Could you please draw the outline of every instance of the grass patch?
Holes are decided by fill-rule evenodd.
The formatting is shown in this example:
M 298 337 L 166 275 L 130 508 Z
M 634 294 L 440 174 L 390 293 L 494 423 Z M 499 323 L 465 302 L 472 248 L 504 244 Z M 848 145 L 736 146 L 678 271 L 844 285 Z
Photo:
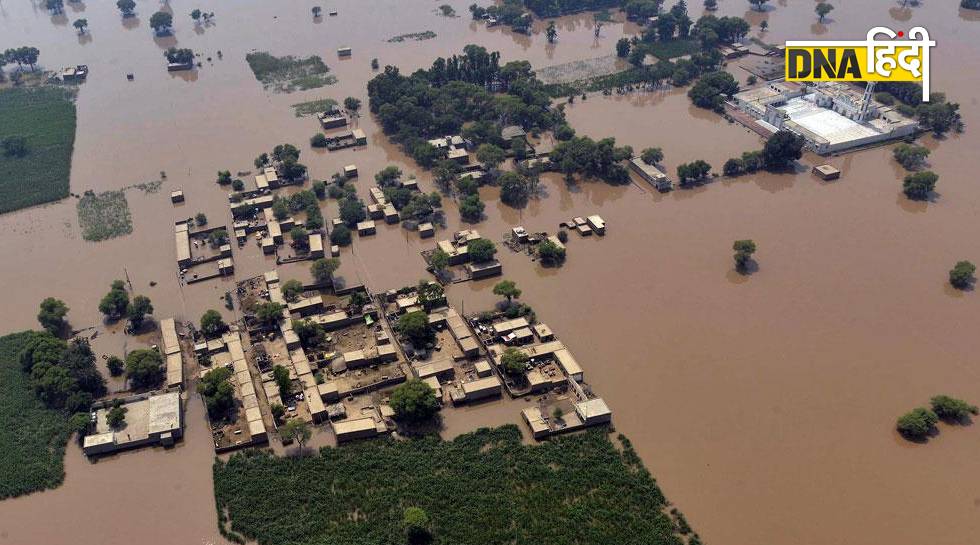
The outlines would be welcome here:
M 0 500 L 59 486 L 64 478 L 63 456 L 69 435 L 67 421 L 62 413 L 48 409 L 36 397 L 30 387 L 28 375 L 22 371 L 19 359 L 19 354 L 32 332 L 23 332 L 0 337 Z
M 257 80 L 261 82 L 265 89 L 287 93 L 297 90 L 306 90 L 336 83 L 336 78 L 329 74 L 329 69 L 319 56 L 313 55 L 306 58 L 300 58 L 292 56 L 276 57 L 266 52 L 255 52 L 246 55 L 246 59 Z
M 100 241 L 130 234 L 132 230 L 132 223 L 131 216 L 124 190 L 116 190 L 97 194 L 88 191 L 78 202 L 77 207 L 79 222 L 84 240 L 91 241 Z
M 300 117 L 312 115 L 329 110 L 330 109 L 338 104 L 336 100 L 328 98 L 319 99 L 295 104 L 291 106 L 294 110 L 295 116 Z
M 299 545 L 326 543 L 403 543 L 405 539 L 401 524 L 405 507 L 424 508 L 430 520 L 434 544 L 483 545 L 492 543 L 607 544 L 613 543 L 680 544 L 672 518 L 664 512 L 666 499 L 625 438 L 622 453 L 600 430 L 569 436 L 534 446 L 522 445 L 518 428 L 511 425 L 493 429 L 482 429 L 447 442 L 432 437 L 409 441 L 377 440 L 321 450 L 317 456 L 282 458 L 260 450 L 236 454 L 227 461 L 216 460 L 214 467 L 215 497 L 223 533 L 230 530 L 262 545 L 282 544 Z
M 393 37 L 387 40 L 390 43 L 398 43 L 410 40 L 421 41 L 434 38 L 438 35 L 431 30 L 427 30 L 422 32 L 404 34 Z
M 643 45 L 649 54 L 663 60 L 667 60 L 686 55 L 692 55 L 701 51 L 701 46 L 697 39 L 680 39 L 678 38 L 667 41 L 657 41 Z
M 8 137 L 23 137 L 26 142 L 26 153 L 22 156 L 7 156 L 0 150 L 0 214 L 11 211 L 64 198 L 69 195 L 69 179 L 76 124 L 76 111 L 71 92 L 63 88 L 54 86 L 0 89 L 0 141 Z

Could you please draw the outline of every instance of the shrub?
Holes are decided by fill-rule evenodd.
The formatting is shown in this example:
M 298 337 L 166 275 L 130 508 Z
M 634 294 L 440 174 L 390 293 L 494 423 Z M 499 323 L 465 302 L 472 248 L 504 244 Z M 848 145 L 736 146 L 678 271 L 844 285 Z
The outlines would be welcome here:
M 953 422 L 962 422 L 967 420 L 969 416 L 978 414 L 978 407 L 970 404 L 965 401 L 945 395 L 938 395 L 931 398 L 930 403 L 933 411 L 938 418 Z
M 933 411 L 919 407 L 900 417 L 897 422 L 897 430 L 904 436 L 911 439 L 922 439 L 928 436 L 938 421 L 938 417 Z
M 910 200 L 924 200 L 928 199 L 930 193 L 934 191 L 936 183 L 938 180 L 938 175 L 931 171 L 922 171 L 907 175 L 903 181 L 903 192 Z
M 976 268 L 972 262 L 968 261 L 958 261 L 949 272 L 949 281 L 951 285 L 958 289 L 966 289 L 970 286 L 974 279 L 974 275 Z

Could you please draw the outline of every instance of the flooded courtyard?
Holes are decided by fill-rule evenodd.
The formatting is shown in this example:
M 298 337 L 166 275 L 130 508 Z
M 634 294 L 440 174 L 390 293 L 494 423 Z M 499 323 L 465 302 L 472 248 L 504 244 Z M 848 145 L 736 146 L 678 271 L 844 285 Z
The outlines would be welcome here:
M 960 259 L 980 260 L 976 231 L 980 206 L 978 137 L 980 72 L 965 60 L 980 57 L 980 19 L 947 1 L 903 8 L 901 1 L 840 4 L 824 24 L 817 24 L 812 2 L 775 1 L 761 14 L 743 1 L 722 0 L 718 14 L 743 16 L 771 44 L 790 39 L 858 39 L 872 26 L 926 27 L 934 38 L 932 86 L 960 104 L 967 132 L 940 140 L 925 136 L 931 168 L 939 174 L 938 200 L 910 202 L 901 193 L 902 170 L 885 147 L 824 159 L 806 154 L 801 164 L 831 163 L 842 170 L 841 180 L 825 184 L 810 174 L 751 174 L 661 195 L 642 182 L 615 187 L 597 181 L 567 184 L 559 174 L 544 175 L 542 195 L 520 210 L 499 203 L 497 188 L 482 188 L 487 218 L 474 227 L 497 240 L 514 225 L 551 233 L 568 218 L 600 213 L 609 225 L 606 237 L 570 237 L 566 265 L 548 269 L 500 246 L 504 275 L 522 287 L 522 297 L 569 346 L 613 410 L 616 430 L 627 435 L 662 488 L 707 543 L 868 543 L 960 545 L 980 536 L 980 439 L 975 426 L 940 426 L 942 433 L 923 444 L 908 443 L 894 431 L 894 418 L 938 393 L 980 400 L 976 293 L 955 291 L 945 282 L 948 269 Z M 134 233 L 95 244 L 82 240 L 73 199 L 0 216 L 0 279 L 7 288 L 0 332 L 35 328 L 37 304 L 49 295 L 66 301 L 74 328 L 96 327 L 95 351 L 118 354 L 153 342 L 103 325 L 97 303 L 115 278 L 129 278 L 137 292 L 152 297 L 156 317 L 195 321 L 210 307 L 236 318 L 221 302 L 233 278 L 183 285 L 175 271 L 172 223 L 204 211 L 212 225 L 230 222 L 226 191 L 214 183 L 217 170 L 252 171 L 255 156 L 287 141 L 297 145 L 313 179 L 326 179 L 349 163 L 359 169 L 358 193 L 367 201 L 371 175 L 392 163 L 432 190 L 431 176 L 389 142 L 366 110 L 356 122 L 369 139 L 368 147 L 327 153 L 308 147 L 317 122 L 294 114 L 290 105 L 319 98 L 366 97 L 372 57 L 409 73 L 472 42 L 538 68 L 609 55 L 619 38 L 640 32 L 633 23 L 608 22 L 596 40 L 589 14 L 558 18 L 558 43 L 547 45 L 541 20 L 528 37 L 470 21 L 467 2 L 451 1 L 458 18 L 437 15 L 438 3 L 422 0 L 330 1 L 338 16 L 311 20 L 310 5 L 249 0 L 234 3 L 172 1 L 175 36 L 155 39 L 147 21 L 157 3 L 138 4 L 136 20 L 123 22 L 112 2 L 66 3 L 66 16 L 54 17 L 28 0 L 0 3 L 0 47 L 38 46 L 44 68 L 87 63 L 92 73 L 80 89 L 71 192 L 112 190 L 165 177 L 158 193 L 127 190 Z M 0 503 L 0 544 L 125 543 L 219 543 L 211 484 L 212 447 L 197 394 L 187 404 L 187 434 L 179 447 L 123 454 L 89 463 L 73 443 L 67 449 L 65 483 L 61 488 Z M 758 136 L 690 103 L 683 89 L 608 96 L 593 94 L 566 107 L 568 121 L 579 133 L 641 148 L 662 146 L 669 173 L 682 163 L 703 158 L 718 172 L 725 159 L 762 146 Z M 416 282 L 427 275 L 419 251 L 463 227 L 452 199 L 445 199 L 447 227 L 430 240 L 395 225 L 378 224 L 378 234 L 342 250 L 340 276 L 378 292 Z M 249 51 L 322 56 L 338 83 L 292 94 L 269 94 L 254 78 L 243 58 Z M 502 401 L 447 413 L 445 436 L 520 419 L 513 403 Z M 493 279 L 455 285 L 447 290 L 452 306 L 468 313 L 494 304 Z M 202 67 L 183 76 L 167 72 L 162 52 L 173 44 L 200 52 Z M 237 278 L 249 278 L 275 267 L 275 260 L 251 246 L 235 252 Z M 754 238 L 760 270 L 743 277 L 732 268 L 732 240 Z M 193 8 L 216 12 L 214 25 L 196 27 L 188 15 Z M 433 40 L 388 43 L 393 35 L 435 31 Z M 90 36 L 79 37 L 69 23 L 87 17 Z M 187 202 L 175 207 L 167 195 L 182 189 Z M 352 46 L 353 57 L 338 60 L 336 48 Z M 326 201 L 324 216 L 337 217 L 336 202 Z M 690 2 L 692 19 L 700 16 L 700 2 Z

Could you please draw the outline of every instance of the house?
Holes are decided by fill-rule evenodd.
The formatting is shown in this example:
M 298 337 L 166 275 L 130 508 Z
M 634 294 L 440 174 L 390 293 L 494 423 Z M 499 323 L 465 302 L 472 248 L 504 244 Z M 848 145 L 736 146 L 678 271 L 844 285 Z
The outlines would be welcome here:
M 466 268 L 472 279 L 476 280 L 502 274 L 502 266 L 500 262 L 496 260 L 491 260 L 481 263 L 471 263 L 467 264 Z
M 392 204 L 389 203 L 384 206 L 383 211 L 384 218 L 387 223 L 391 224 L 399 222 L 400 218 L 398 212 Z
M 823 180 L 828 181 L 839 179 L 840 175 L 840 170 L 828 164 L 814 166 L 811 172 Z
M 475 401 L 500 395 L 502 385 L 500 379 L 494 375 L 463 383 L 457 388 L 453 389 L 450 395 L 454 405 Z
M 336 109 L 333 109 L 326 112 L 318 113 L 317 117 L 323 129 L 328 129 L 346 127 L 348 122 L 343 113 Z
M 350 179 L 351 178 L 358 178 L 358 171 L 356 165 L 352 164 L 344 167 L 343 172 L 346 178 Z
M 357 227 L 358 234 L 362 236 L 374 235 L 376 233 L 376 229 L 375 222 L 370 220 L 358 222 Z
M 387 431 L 387 427 L 382 421 L 376 421 L 374 417 L 364 417 L 366 418 L 350 419 L 331 423 L 338 443 L 341 443 L 358 439 L 374 437 Z
M 631 169 L 635 172 L 643 179 L 652 185 L 656 189 L 661 192 L 671 191 L 672 187 L 672 182 L 665 174 L 656 167 L 648 164 L 638 157 L 630 158 L 629 162 Z
M 171 193 L 171 199 L 172 203 L 184 202 L 184 195 L 182 190 L 176 190 Z
M 511 125 L 501 128 L 501 136 L 504 140 L 511 141 L 516 138 L 526 139 L 526 131 L 521 127 L 517 125 Z
M 427 222 L 418 225 L 418 231 L 421 238 L 429 238 L 434 236 L 434 228 L 432 224 Z
M 309 256 L 312 258 L 320 258 L 324 257 L 323 236 L 319 233 L 311 233 L 308 240 L 309 250 Z
M 343 46 L 337 49 L 337 53 L 339 57 L 350 57 L 352 54 L 352 48 L 347 46 Z

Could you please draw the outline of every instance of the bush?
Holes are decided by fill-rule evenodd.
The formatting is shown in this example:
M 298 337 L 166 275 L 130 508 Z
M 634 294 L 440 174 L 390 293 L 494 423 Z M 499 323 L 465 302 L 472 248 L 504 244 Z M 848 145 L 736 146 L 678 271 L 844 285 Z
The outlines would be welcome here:
M 929 435 L 938 421 L 938 417 L 933 411 L 920 407 L 913 410 L 899 418 L 897 422 L 897 430 L 905 437 L 916 440 L 923 439 Z
M 561 264 L 566 258 L 566 250 L 550 240 L 545 240 L 538 244 L 537 253 L 543 264 L 550 266 Z
M 965 401 L 944 395 L 939 395 L 931 398 L 930 402 L 933 412 L 941 419 L 953 422 L 966 422 L 970 415 L 978 415 L 978 407 L 970 404 Z
M 974 280 L 974 274 L 976 270 L 975 265 L 969 261 L 958 261 L 949 273 L 949 281 L 951 285 L 958 289 L 966 289 L 971 285 Z
M 312 137 L 310 139 L 310 143 L 312 147 L 317 148 L 325 148 L 328 144 L 328 140 L 325 135 L 321 133 L 317 133 Z
M 930 153 L 928 149 L 922 146 L 907 144 L 899 144 L 894 148 L 893 153 L 894 159 L 907 170 L 914 170 L 921 167 Z
M 352 240 L 351 230 L 345 225 L 337 225 L 330 234 L 330 240 L 333 244 L 341 246 L 346 246 L 350 244 Z
M 426 383 L 418 379 L 412 379 L 396 387 L 392 392 L 389 403 L 395 414 L 397 420 L 409 423 L 421 423 L 430 419 L 440 410 L 440 405 L 432 388 Z
M 906 176 L 903 182 L 903 192 L 910 200 L 926 200 L 933 191 L 938 180 L 938 175 L 931 171 L 921 171 Z

